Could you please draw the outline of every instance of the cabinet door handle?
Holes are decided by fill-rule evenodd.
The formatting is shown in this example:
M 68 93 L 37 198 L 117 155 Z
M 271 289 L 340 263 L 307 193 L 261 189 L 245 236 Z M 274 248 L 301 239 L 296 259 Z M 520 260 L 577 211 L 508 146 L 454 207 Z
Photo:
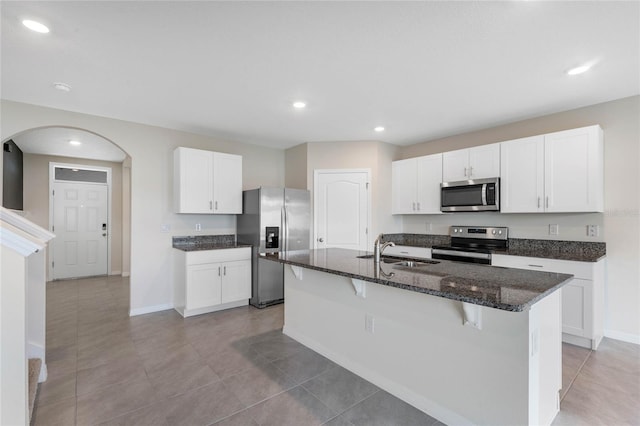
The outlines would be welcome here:
M 540 208 L 541 204 L 541 198 L 539 195 L 537 198 L 537 207 Z
M 415 211 L 416 209 L 416 205 L 415 201 L 413 202 L 412 203 L 412 210 Z
M 417 211 L 420 211 L 420 202 L 417 202 Z
M 218 201 L 215 201 L 215 210 L 218 210 Z
M 469 169 L 469 177 L 471 177 L 473 173 L 473 169 L 472 165 Z
M 464 170 L 464 176 L 467 177 L 467 167 L 465 167 Z
M 221 276 L 221 267 L 218 267 L 218 276 Z
M 549 196 L 546 196 L 546 208 L 549 208 Z
M 226 276 L 226 266 L 224 266 L 223 269 L 223 275 Z
M 213 210 L 213 204 L 211 200 L 209 203 L 210 207 L 208 208 L 211 210 Z

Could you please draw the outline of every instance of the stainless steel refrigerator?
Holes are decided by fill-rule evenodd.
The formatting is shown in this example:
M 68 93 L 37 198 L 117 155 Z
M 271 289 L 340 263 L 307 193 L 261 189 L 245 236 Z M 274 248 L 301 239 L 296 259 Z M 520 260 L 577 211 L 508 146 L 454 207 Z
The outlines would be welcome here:
M 287 251 L 305 249 L 310 249 L 310 193 L 306 190 L 261 187 L 253 190 L 243 191 L 243 214 L 237 217 L 237 243 L 251 244 L 253 248 L 252 253 L 252 296 L 250 300 L 251 305 L 261 308 L 284 302 L 284 265 L 279 263 L 259 258 L 258 253 Z

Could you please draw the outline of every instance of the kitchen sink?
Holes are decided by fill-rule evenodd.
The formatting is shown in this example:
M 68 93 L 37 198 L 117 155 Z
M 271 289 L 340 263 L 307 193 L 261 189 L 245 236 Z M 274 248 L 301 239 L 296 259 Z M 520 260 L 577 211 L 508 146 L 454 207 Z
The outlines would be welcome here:
M 394 264 L 394 266 L 400 266 L 409 268 L 413 268 L 431 265 L 432 264 L 437 264 L 441 262 L 437 261 L 429 261 L 431 260 L 419 261 L 407 260 L 405 261 L 401 261 Z
M 432 264 L 439 264 L 439 261 L 427 260 L 423 260 L 419 261 L 415 260 L 404 260 L 401 258 L 390 256 L 381 256 L 381 262 L 388 264 L 393 264 L 394 266 L 398 266 L 410 268 L 413 268 L 425 266 Z M 362 259 L 371 259 L 375 256 L 371 255 L 356 256 Z
M 381 262 L 389 264 L 394 264 L 400 261 L 401 259 L 391 257 L 383 256 L 381 258 Z M 357 258 L 366 259 L 373 259 L 374 255 L 364 255 L 360 256 L 357 256 Z

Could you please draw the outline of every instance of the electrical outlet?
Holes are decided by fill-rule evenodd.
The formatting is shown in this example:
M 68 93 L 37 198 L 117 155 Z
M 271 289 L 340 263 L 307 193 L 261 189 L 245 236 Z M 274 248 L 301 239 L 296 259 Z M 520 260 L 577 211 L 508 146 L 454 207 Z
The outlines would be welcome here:
M 549 227 L 549 234 L 552 235 L 559 235 L 559 225 L 557 224 L 550 224 Z
M 369 314 L 365 314 L 365 331 L 369 332 L 369 333 L 373 334 L 375 329 L 375 321 L 373 315 Z
M 201 224 L 199 223 L 198 222 L 195 226 L 196 231 L 201 231 Z
M 432 232 L 433 228 L 433 224 L 429 222 L 427 222 L 426 225 L 426 232 Z
M 160 232 L 164 233 L 168 233 L 170 231 L 171 227 L 169 224 L 162 224 L 161 227 Z
M 592 237 L 598 237 L 599 235 L 599 226 L 597 225 L 587 225 L 587 236 Z

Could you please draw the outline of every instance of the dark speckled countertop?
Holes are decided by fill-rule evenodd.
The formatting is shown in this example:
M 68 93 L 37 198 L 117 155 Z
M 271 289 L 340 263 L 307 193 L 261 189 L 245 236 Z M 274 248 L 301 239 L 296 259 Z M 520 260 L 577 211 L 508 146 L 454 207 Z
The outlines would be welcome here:
M 391 263 L 382 262 L 376 269 L 372 258 L 359 258 L 359 256 L 371 254 L 362 251 L 331 248 L 329 249 L 306 250 L 266 254 L 261 254 L 264 258 L 283 263 L 394 287 L 488 307 L 515 312 L 526 311 L 535 303 L 546 296 L 559 289 L 571 279 L 572 275 L 479 265 L 442 260 L 434 261 L 426 261 L 424 266 L 410 268 Z
M 509 249 L 493 251 L 496 254 L 518 256 L 532 257 L 585 262 L 596 262 L 606 256 L 606 243 L 599 242 L 571 241 L 509 238 Z M 397 244 L 401 245 L 430 248 L 435 245 L 449 245 L 451 242 L 449 235 L 411 234 L 384 234 L 383 241 L 391 241 Z
M 209 235 L 172 237 L 172 247 L 179 250 L 189 252 L 193 251 L 212 250 L 248 247 L 252 245 L 244 244 L 240 244 L 236 243 L 235 235 L 231 234 L 232 235 Z

